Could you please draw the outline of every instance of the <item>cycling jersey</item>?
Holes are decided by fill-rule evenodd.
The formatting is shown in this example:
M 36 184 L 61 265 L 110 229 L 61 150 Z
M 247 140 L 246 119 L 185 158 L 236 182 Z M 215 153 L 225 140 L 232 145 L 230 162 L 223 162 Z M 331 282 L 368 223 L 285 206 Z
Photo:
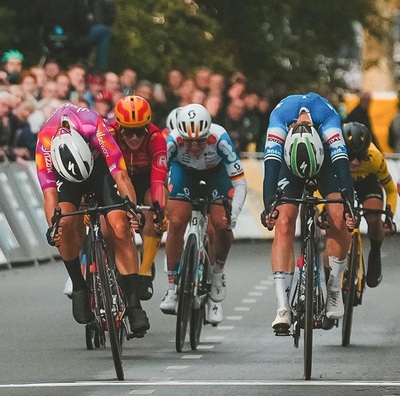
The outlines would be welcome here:
M 153 201 L 157 200 L 163 208 L 164 196 L 164 186 L 166 181 L 167 169 L 167 152 L 165 139 L 156 125 L 152 124 L 148 125 L 148 132 L 145 136 L 140 146 L 137 150 L 133 150 L 127 145 L 119 131 L 118 125 L 115 119 L 110 122 L 114 137 L 121 150 L 126 163 L 127 169 L 136 190 L 135 180 L 139 178 L 138 173 L 146 173 L 146 179 L 150 170 L 151 195 Z
M 125 162 L 121 152 L 118 146 L 101 117 L 95 112 L 87 108 L 75 106 L 69 102 L 59 107 L 50 117 L 45 123 L 38 134 L 38 140 L 36 150 L 36 163 L 39 182 L 42 190 L 52 187 L 56 187 L 56 177 L 50 154 L 51 142 L 53 137 L 61 126 L 61 120 L 64 115 L 71 121 L 73 127 L 83 138 L 87 142 L 92 154 L 95 159 L 101 154 L 105 159 L 111 175 L 113 175 L 122 170 L 126 170 Z
M 275 108 L 271 114 L 268 127 L 264 155 L 264 203 L 266 208 L 273 199 L 277 186 L 279 171 L 283 156 L 283 149 L 288 130 L 292 124 L 296 122 L 301 112 L 306 111 L 309 115 L 314 126 L 317 130 L 323 142 L 329 149 L 329 154 L 334 172 L 339 180 L 340 188 L 352 192 L 353 186 L 348 164 L 348 157 L 346 148 L 341 129 L 341 120 L 339 115 L 329 101 L 322 97 L 312 92 L 307 94 L 290 95 L 283 99 Z
M 167 139 L 168 164 L 170 167 L 172 163 L 177 162 L 189 171 L 200 171 L 209 170 L 215 168 L 222 162 L 235 190 L 232 203 L 232 218 L 236 220 L 240 212 L 245 200 L 247 187 L 241 162 L 231 139 L 226 131 L 223 127 L 216 124 L 211 124 L 206 146 L 199 156 L 195 156 L 186 149 L 185 144 L 181 136 L 177 130 L 172 130 Z
M 385 190 L 387 204 L 390 205 L 392 213 L 396 211 L 398 195 L 396 187 L 389 172 L 386 161 L 382 154 L 372 142 L 368 148 L 367 159 L 360 162 L 360 164 L 357 170 L 350 172 L 354 182 L 359 182 L 365 179 L 372 174 L 376 176 L 379 182 Z

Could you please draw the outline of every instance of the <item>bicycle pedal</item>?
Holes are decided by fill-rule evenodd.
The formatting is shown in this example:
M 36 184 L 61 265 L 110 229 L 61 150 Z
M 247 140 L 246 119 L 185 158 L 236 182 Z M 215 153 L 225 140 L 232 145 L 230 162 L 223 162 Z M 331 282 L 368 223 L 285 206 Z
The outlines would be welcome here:
M 286 325 L 278 326 L 278 325 L 273 328 L 275 336 L 290 336 L 291 334 L 290 329 L 291 328 Z
M 144 331 L 142 332 L 134 333 L 132 332 L 128 333 L 127 336 L 128 340 L 135 338 L 143 338 L 147 332 L 148 331 Z

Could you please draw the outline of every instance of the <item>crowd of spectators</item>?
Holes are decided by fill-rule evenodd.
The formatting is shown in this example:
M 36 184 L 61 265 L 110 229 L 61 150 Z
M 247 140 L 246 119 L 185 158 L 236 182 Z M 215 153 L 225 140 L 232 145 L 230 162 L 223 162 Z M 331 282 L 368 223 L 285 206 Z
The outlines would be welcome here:
M 169 70 L 166 84 L 154 83 L 145 78 L 139 78 L 135 70 L 128 68 L 119 73 L 109 71 L 99 74 L 89 74 L 85 64 L 76 64 L 66 69 L 54 60 L 50 60 L 42 66 L 35 66 L 27 69 L 23 67 L 24 57 L 18 50 L 9 50 L 3 56 L 3 66 L 0 72 L 0 158 L 21 161 L 33 159 L 37 134 L 45 121 L 59 105 L 67 101 L 82 106 L 94 109 L 106 120 L 112 118 L 115 103 L 122 97 L 133 93 L 142 96 L 150 102 L 153 110 L 153 121 L 160 129 L 164 129 L 167 117 L 172 109 L 191 103 L 202 103 L 211 113 L 213 121 L 225 127 L 239 152 L 248 151 L 263 151 L 265 133 L 271 109 L 276 105 L 260 93 L 248 88 L 246 76 L 238 72 L 228 78 L 203 66 L 190 75 L 185 75 L 178 69 Z

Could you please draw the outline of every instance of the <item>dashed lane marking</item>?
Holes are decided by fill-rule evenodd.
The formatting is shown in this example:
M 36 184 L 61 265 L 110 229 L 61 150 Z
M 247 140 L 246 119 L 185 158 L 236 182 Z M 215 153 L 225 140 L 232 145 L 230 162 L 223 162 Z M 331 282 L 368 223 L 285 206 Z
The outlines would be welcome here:
M 249 311 L 250 309 L 250 307 L 235 307 L 234 310 L 237 311 Z
M 238 321 L 243 319 L 243 316 L 241 315 L 229 315 L 231 316 L 226 316 L 226 320 Z
M 180 359 L 189 359 L 187 360 L 194 359 L 192 360 L 199 359 L 200 359 L 204 356 L 202 355 L 185 355 Z
M 257 299 L 244 299 L 243 298 L 242 303 L 245 303 L 252 304 L 257 302 Z
M 247 293 L 249 294 L 247 295 L 252 296 L 261 296 L 264 294 L 260 291 L 251 291 Z

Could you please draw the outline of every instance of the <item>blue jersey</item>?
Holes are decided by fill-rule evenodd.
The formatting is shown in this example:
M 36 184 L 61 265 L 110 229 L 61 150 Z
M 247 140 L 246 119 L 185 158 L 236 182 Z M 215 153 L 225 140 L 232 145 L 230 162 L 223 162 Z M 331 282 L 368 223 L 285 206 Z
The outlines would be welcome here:
M 341 120 L 340 116 L 331 103 L 323 97 L 311 92 L 307 94 L 299 94 L 287 96 L 274 109 L 271 114 L 268 128 L 264 153 L 264 203 L 266 208 L 273 198 L 277 188 L 278 176 L 283 158 L 283 153 L 284 145 L 288 132 L 292 124 L 296 123 L 301 112 L 307 112 L 314 126 L 317 130 L 325 146 L 328 147 L 330 159 L 335 174 L 339 181 L 340 189 L 347 189 L 352 195 L 353 185 L 349 169 L 347 150 L 341 128 Z

